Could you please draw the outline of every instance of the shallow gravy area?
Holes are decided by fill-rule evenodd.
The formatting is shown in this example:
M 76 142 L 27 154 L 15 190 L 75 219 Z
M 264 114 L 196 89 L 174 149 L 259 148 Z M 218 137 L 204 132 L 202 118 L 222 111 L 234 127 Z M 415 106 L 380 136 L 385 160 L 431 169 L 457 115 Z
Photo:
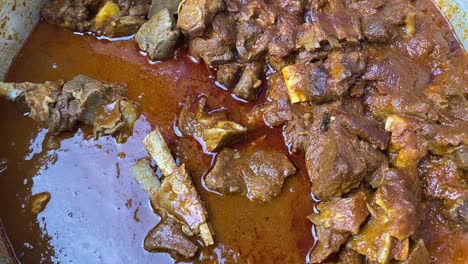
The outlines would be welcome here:
M 313 201 L 310 195 L 310 184 L 302 163 L 303 157 L 293 157 L 300 172 L 293 177 L 288 178 L 280 196 L 267 204 L 255 203 L 240 195 L 221 196 L 207 191 L 202 185 L 202 176 L 210 167 L 214 157 L 203 153 L 199 143 L 189 138 L 177 138 L 174 129 L 174 118 L 180 110 L 179 104 L 186 95 L 207 94 L 210 109 L 223 107 L 229 110 L 235 119 L 242 119 L 253 106 L 236 101 L 229 94 L 216 86 L 210 76 L 214 72 L 203 64 L 194 63 L 185 52 L 181 52 L 173 59 L 153 65 L 141 54 L 132 40 L 111 42 L 86 35 L 77 35 L 40 22 L 17 58 L 5 80 L 13 82 L 43 82 L 49 80 L 70 79 L 79 74 L 84 74 L 106 81 L 128 83 L 129 97 L 139 103 L 143 115 L 136 123 L 133 135 L 123 144 L 117 144 L 114 137 L 104 137 L 94 140 L 90 131 L 83 127 L 56 137 L 51 136 L 34 122 L 20 113 L 12 103 L 0 98 L 0 112 L 4 114 L 0 128 L 0 158 L 7 168 L 0 175 L 0 218 L 18 258 L 22 263 L 173 263 L 168 254 L 149 253 L 143 249 L 143 241 L 148 231 L 159 222 L 159 218 L 152 210 L 146 193 L 129 174 L 129 168 L 140 158 L 148 156 L 142 144 L 143 137 L 156 127 L 160 128 L 178 159 L 185 162 L 206 204 L 215 233 L 216 245 L 202 251 L 195 262 L 209 263 L 256 262 L 302 263 L 314 243 L 311 224 L 306 217 L 313 209 Z M 240 148 L 254 141 L 265 149 L 270 148 L 288 152 L 283 142 L 281 129 L 264 129 L 254 131 Z M 36 217 L 30 212 L 29 201 L 32 195 L 46 191 L 51 193 L 51 199 L 45 210 Z

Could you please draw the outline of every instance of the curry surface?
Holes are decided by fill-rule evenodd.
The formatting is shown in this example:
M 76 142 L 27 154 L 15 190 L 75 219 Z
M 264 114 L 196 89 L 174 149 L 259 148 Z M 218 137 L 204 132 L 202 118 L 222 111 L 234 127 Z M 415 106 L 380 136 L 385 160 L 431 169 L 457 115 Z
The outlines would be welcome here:
M 7 82 L 41 82 L 60 79 L 68 80 L 79 74 L 85 74 L 101 80 L 128 84 L 130 98 L 139 102 L 142 113 L 131 136 L 124 144 L 117 144 L 115 138 L 106 136 L 96 141 L 85 127 L 79 127 L 74 131 L 53 137 L 18 111 L 12 103 L 0 99 L 0 111 L 3 115 L 0 128 L 0 159 L 6 159 L 7 169 L 0 174 L 0 217 L 19 260 L 25 263 L 71 262 L 84 263 L 173 263 L 168 254 L 146 252 L 143 248 L 143 241 L 148 231 L 160 220 L 152 210 L 146 193 L 129 174 L 129 168 L 140 158 L 148 156 L 142 144 L 143 137 L 157 126 L 162 129 L 178 159 L 185 162 L 207 206 L 215 233 L 216 245 L 203 250 L 196 261 L 212 263 L 259 262 L 302 263 L 314 242 L 310 223 L 305 216 L 313 211 L 313 201 L 310 195 L 310 185 L 302 163 L 297 163 L 300 172 L 287 180 L 280 196 L 267 204 L 255 203 L 240 195 L 221 196 L 207 191 L 202 185 L 202 176 L 209 168 L 214 157 L 203 153 L 199 144 L 191 139 L 177 137 L 173 126 L 175 117 L 180 111 L 179 103 L 188 95 L 206 94 L 210 108 L 227 108 L 236 120 L 242 119 L 253 106 L 236 101 L 229 94 L 216 86 L 210 76 L 212 71 L 203 64 L 194 63 L 183 50 L 174 59 L 153 65 L 140 53 L 133 40 L 111 42 L 86 35 L 82 36 L 40 22 L 7 75 Z M 251 141 L 266 149 L 270 148 L 287 152 L 282 139 L 281 129 L 265 129 L 252 132 L 243 147 Z M 51 193 L 51 199 L 44 211 L 36 216 L 31 213 L 29 203 L 31 196 L 44 191 Z M 302 162 L 303 157 L 291 157 Z

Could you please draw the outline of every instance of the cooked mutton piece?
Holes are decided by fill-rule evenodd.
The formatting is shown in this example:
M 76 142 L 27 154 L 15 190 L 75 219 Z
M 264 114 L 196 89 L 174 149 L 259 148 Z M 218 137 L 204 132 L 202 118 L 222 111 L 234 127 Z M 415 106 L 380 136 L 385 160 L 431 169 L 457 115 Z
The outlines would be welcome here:
M 214 242 L 210 228 L 207 221 L 207 213 L 199 194 L 186 171 L 184 165 L 177 166 L 163 137 L 159 130 L 155 130 L 144 139 L 143 144 L 162 172 L 165 177 L 159 188 L 156 188 L 157 183 L 153 180 L 146 180 L 148 174 L 136 178 L 140 183 L 148 191 L 153 206 L 158 213 L 165 219 L 170 218 L 181 225 L 184 233 L 190 236 L 195 235 L 199 235 L 206 246 L 212 245 Z M 152 183 L 151 188 L 147 182 Z
M 168 252 L 175 258 L 182 257 L 185 259 L 189 259 L 193 258 L 198 250 L 198 246 L 188 238 L 186 234 L 183 233 L 181 225 L 170 218 L 162 218 L 160 222 L 149 232 L 144 241 L 144 247 L 147 251 L 154 252 Z M 144 189 L 145 189 L 152 201 L 156 197 L 161 186 L 161 183 L 147 159 L 140 159 L 130 170 L 131 174 Z
M 339 232 L 332 229 L 321 227 L 323 226 L 315 226 L 316 233 L 318 237 L 318 242 L 309 256 L 309 263 L 323 263 L 328 257 L 334 253 L 338 252 L 343 244 L 347 241 L 350 234 L 346 232 Z
M 230 144 L 238 142 L 244 139 L 247 129 L 239 124 L 229 120 L 228 114 L 225 110 L 215 111 L 208 113 L 205 111 L 206 103 L 206 97 L 201 97 L 194 101 L 188 96 L 178 119 L 178 129 L 185 135 L 191 135 L 198 139 L 200 139 L 206 148 L 207 151 L 214 152 L 219 150 Z
M 31 118 L 48 128 L 50 133 L 54 134 L 73 129 L 77 122 L 82 122 L 95 128 L 93 130 L 95 138 L 101 135 L 110 135 L 115 133 L 125 126 L 132 128 L 138 117 L 138 110 L 136 105 L 127 98 L 127 88 L 125 84 L 107 83 L 82 75 L 80 75 L 67 82 L 61 81 L 40 83 L 38 84 L 26 82 L 24 83 L 0 83 L 0 96 L 4 96 L 8 99 L 17 103 L 23 111 L 28 113 Z
M 233 193 L 244 193 L 251 201 L 268 202 L 281 193 L 284 182 L 286 178 L 296 173 L 296 168 L 284 153 L 275 151 L 260 150 L 248 150 L 240 151 L 226 148 L 221 151 L 217 157 L 216 164 L 205 178 L 205 184 L 210 189 L 224 194 Z
M 287 66 L 282 69 L 283 76 L 287 87 L 289 96 L 291 103 L 310 101 L 317 103 L 322 103 L 337 99 L 344 95 L 356 81 L 356 78 L 364 72 L 366 64 L 361 53 L 356 51 L 351 52 L 333 52 L 325 62 L 309 63 L 300 63 Z
M 351 197 L 345 198 L 335 198 L 330 201 L 323 202 L 317 205 L 317 209 L 321 212 L 318 214 L 312 214 L 308 216 L 309 220 L 316 225 L 320 225 L 326 228 L 331 228 L 340 232 L 351 232 L 356 235 L 359 232 L 361 224 L 367 219 L 369 212 L 366 206 L 367 198 L 366 194 L 363 192 L 359 192 Z
M 171 57 L 174 53 L 175 47 L 181 33 L 175 27 L 174 17 L 166 7 L 158 12 L 147 22 L 141 27 L 135 36 L 135 39 L 140 49 L 148 53 L 151 60 L 162 60 Z
M 119 37 L 132 35 L 137 32 L 140 27 L 146 21 L 146 17 L 149 11 L 150 5 L 150 0 L 134 1 L 120 0 L 114 1 L 92 0 L 54 0 L 45 5 L 41 11 L 42 18 L 49 23 L 70 30 L 82 32 L 92 31 L 99 35 L 110 37 Z
M 184 259 L 192 259 L 198 251 L 198 247 L 197 244 L 190 240 L 183 232 L 180 225 L 169 218 L 162 221 L 149 232 L 145 239 L 144 243 L 144 247 L 147 251 L 154 252 L 168 252 L 172 257 L 177 258 L 181 257 Z

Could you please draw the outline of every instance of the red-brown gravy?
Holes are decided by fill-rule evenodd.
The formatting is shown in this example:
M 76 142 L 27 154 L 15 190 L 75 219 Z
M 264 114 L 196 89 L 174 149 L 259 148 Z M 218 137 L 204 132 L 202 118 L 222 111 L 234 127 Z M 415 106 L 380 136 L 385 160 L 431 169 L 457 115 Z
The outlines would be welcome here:
M 147 253 L 143 248 L 143 241 L 147 233 L 160 219 L 152 211 L 146 193 L 129 174 L 129 168 L 139 158 L 148 156 L 142 144 L 143 137 L 157 126 L 161 128 L 176 154 L 183 160 L 188 156 L 187 166 L 207 205 L 217 244 L 202 251 L 197 261 L 211 263 L 253 262 L 302 263 L 313 244 L 312 226 L 305 216 L 312 212 L 313 201 L 310 195 L 310 184 L 300 157 L 295 158 L 300 173 L 287 180 L 280 196 L 267 204 L 255 203 L 240 195 L 221 196 L 207 191 L 201 184 L 202 176 L 210 166 L 213 157 L 203 153 L 199 144 L 190 138 L 177 139 L 173 126 L 174 119 L 185 96 L 202 93 L 208 95 L 208 105 L 213 108 L 226 107 L 236 119 L 241 119 L 253 106 L 236 101 L 226 92 L 215 86 L 208 68 L 203 64 L 194 63 L 183 51 L 174 59 L 153 65 L 141 54 L 133 41 L 114 41 L 98 40 L 94 36 L 78 35 L 40 22 L 17 58 L 7 77 L 8 82 L 43 82 L 47 80 L 70 79 L 79 74 L 84 74 L 106 81 L 128 83 L 129 97 L 140 104 L 142 115 L 136 125 L 133 135 L 123 144 L 117 144 L 113 136 L 94 140 L 89 130 L 81 126 L 75 131 L 52 137 L 34 122 L 20 113 L 12 103 L 0 99 L 0 111 L 4 116 L 0 130 L 0 157 L 7 160 L 7 170 L 0 174 L 0 216 L 8 236 L 19 260 L 24 263 L 72 262 L 89 263 L 173 263 L 168 254 Z M 278 149 L 287 153 L 280 129 L 261 129 L 251 134 L 247 141 L 257 141 L 264 148 Z M 50 192 L 51 199 L 45 210 L 36 217 L 30 212 L 29 203 L 31 196 L 44 191 Z

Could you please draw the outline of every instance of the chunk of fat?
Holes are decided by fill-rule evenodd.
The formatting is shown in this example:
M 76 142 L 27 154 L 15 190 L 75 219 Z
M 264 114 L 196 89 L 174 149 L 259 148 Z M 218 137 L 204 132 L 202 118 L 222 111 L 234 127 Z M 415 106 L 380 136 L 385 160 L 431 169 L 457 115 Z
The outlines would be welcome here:
M 177 168 L 177 166 L 172 156 L 169 148 L 160 131 L 156 129 L 144 138 L 143 143 L 148 152 L 155 161 L 157 165 L 162 171 L 163 175 L 167 176 L 173 173 Z
M 295 65 L 290 65 L 283 68 L 282 71 L 283 76 L 287 89 L 290 101 L 292 104 L 296 103 L 309 101 L 308 96 L 304 92 L 303 87 L 300 87 L 302 78 L 303 78 L 301 69 L 299 68 L 303 65 L 299 64 L 293 64 Z
M 130 168 L 130 172 L 131 174 L 143 188 L 147 192 L 150 197 L 155 197 L 161 185 L 161 183 L 155 174 L 153 169 L 151 168 L 150 163 L 147 159 L 140 159 L 135 165 Z
M 110 2 L 106 2 L 103 7 L 99 10 L 95 18 L 94 25 L 95 28 L 99 28 L 105 23 L 115 16 L 120 12 L 120 8 L 119 7 L 116 3 Z

